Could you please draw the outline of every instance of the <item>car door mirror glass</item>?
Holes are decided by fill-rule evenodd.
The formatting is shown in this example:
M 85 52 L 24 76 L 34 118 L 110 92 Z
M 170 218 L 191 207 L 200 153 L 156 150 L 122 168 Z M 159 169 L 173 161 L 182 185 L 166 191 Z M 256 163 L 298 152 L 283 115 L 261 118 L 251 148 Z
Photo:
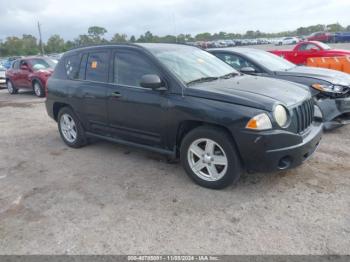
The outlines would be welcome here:
M 143 75 L 140 82 L 141 87 L 152 89 L 159 89 L 164 86 L 162 82 L 162 81 L 158 75 L 154 74 L 145 74 L 147 75 Z
M 256 73 L 256 70 L 252 67 L 244 67 L 240 69 L 241 72 L 245 74 L 249 74 Z

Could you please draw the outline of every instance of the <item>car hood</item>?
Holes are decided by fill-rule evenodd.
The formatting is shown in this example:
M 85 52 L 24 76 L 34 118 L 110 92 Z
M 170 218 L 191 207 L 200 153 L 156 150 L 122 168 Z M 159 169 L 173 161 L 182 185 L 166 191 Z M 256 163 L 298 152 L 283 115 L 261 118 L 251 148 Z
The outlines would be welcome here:
M 186 88 L 184 92 L 185 95 L 200 97 L 213 100 L 217 100 L 230 103 L 240 104 L 246 106 L 253 107 L 269 111 L 271 111 L 276 103 L 281 103 L 288 107 L 290 107 L 312 96 L 311 95 L 308 88 L 302 85 L 282 80 L 278 80 L 270 78 L 243 75 L 228 79 L 220 79 L 215 81 L 193 84 Z
M 290 76 L 299 76 L 306 77 L 323 80 L 328 82 L 332 84 L 347 86 L 350 86 L 350 75 L 339 71 L 324 68 L 310 67 L 302 66 L 298 66 L 288 71 L 275 72 L 279 75 Z

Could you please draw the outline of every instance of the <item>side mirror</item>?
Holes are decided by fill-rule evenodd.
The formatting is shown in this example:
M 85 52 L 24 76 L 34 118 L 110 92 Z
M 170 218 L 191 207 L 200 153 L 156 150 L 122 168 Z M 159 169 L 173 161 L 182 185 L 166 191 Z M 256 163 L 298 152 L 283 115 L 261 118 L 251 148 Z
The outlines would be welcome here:
M 317 52 L 318 50 L 318 49 L 314 47 L 315 48 L 311 48 L 310 51 L 313 52 Z
M 256 70 L 254 68 L 250 67 L 244 67 L 240 69 L 241 72 L 245 74 L 252 74 L 256 73 Z
M 152 89 L 160 89 L 164 86 L 163 85 L 162 81 L 158 75 L 152 74 L 145 74 L 147 75 L 143 75 L 140 82 L 141 87 Z
M 29 69 L 28 65 L 24 64 L 23 63 L 20 67 L 21 70 L 29 70 Z

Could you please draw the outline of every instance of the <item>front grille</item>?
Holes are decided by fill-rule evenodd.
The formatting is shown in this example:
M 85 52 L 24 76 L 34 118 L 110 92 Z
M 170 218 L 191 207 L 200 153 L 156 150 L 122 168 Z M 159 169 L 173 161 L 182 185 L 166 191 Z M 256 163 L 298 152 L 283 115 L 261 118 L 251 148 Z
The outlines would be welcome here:
M 304 131 L 310 126 L 313 121 L 314 115 L 314 103 L 313 98 L 309 100 L 305 101 L 300 105 L 294 108 L 293 111 L 297 121 L 297 132 L 300 133 Z

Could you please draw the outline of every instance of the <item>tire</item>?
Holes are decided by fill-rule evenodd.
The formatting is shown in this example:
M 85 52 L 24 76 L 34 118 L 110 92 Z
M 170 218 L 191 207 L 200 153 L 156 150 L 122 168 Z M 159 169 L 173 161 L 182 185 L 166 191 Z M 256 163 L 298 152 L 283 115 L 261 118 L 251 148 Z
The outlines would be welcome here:
M 7 83 L 7 89 L 10 94 L 16 94 L 18 93 L 18 89 L 14 86 L 12 81 L 10 80 L 8 80 Z
M 79 148 L 87 144 L 87 140 L 86 138 L 84 129 L 80 121 L 76 115 L 71 108 L 67 107 L 63 107 L 59 112 L 58 117 L 58 126 L 59 132 L 63 141 L 69 146 L 73 148 Z
M 32 84 L 33 86 L 33 90 L 34 92 L 37 97 L 45 97 L 45 91 L 43 86 L 40 81 L 36 80 L 34 80 Z
M 226 187 L 235 182 L 239 179 L 241 171 L 241 163 L 233 142 L 229 134 L 223 130 L 219 128 L 207 126 L 202 126 L 190 131 L 184 138 L 181 144 L 180 153 L 181 162 L 187 174 L 193 181 L 202 186 L 213 189 L 221 189 Z M 196 171 L 193 170 L 197 167 Z

